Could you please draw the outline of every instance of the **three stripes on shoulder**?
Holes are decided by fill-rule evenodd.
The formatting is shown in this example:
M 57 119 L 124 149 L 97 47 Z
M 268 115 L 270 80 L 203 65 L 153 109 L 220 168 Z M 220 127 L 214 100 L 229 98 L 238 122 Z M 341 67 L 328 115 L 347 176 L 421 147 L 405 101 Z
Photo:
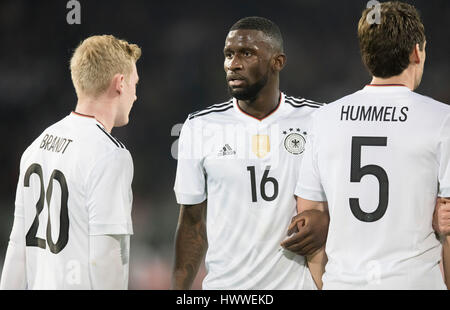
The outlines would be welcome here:
M 231 98 L 230 100 L 224 103 L 216 104 L 209 107 L 203 110 L 202 110 L 189 114 L 188 118 L 190 120 L 196 117 L 206 115 L 215 112 L 222 112 L 227 110 L 233 108 L 233 101 Z
M 302 98 L 297 98 L 290 96 L 285 96 L 285 102 L 291 105 L 292 107 L 297 108 L 303 107 L 306 106 L 313 108 L 319 108 L 324 105 L 323 103 L 319 103 L 314 101 Z
M 111 135 L 110 135 L 104 128 L 97 124 L 97 126 L 112 142 L 119 148 L 125 149 L 125 147 L 123 143 L 121 142 L 116 138 Z
M 233 99 L 231 99 L 224 103 L 216 104 L 209 107 L 203 110 L 197 111 L 193 113 L 189 114 L 188 119 L 190 120 L 197 117 L 209 114 L 215 112 L 223 112 L 232 108 L 233 108 Z M 285 102 L 289 104 L 295 108 L 300 108 L 306 106 L 313 108 L 320 108 L 324 104 L 313 101 L 305 99 L 301 99 L 290 96 L 285 96 Z

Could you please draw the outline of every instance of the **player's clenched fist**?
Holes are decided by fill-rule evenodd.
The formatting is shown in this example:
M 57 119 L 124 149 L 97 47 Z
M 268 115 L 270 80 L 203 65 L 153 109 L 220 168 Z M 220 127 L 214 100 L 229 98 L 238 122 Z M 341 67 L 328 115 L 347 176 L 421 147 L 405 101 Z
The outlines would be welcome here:
M 441 235 L 450 235 L 450 199 L 448 198 L 438 198 L 436 205 L 436 207 L 433 218 L 433 227 L 436 232 Z

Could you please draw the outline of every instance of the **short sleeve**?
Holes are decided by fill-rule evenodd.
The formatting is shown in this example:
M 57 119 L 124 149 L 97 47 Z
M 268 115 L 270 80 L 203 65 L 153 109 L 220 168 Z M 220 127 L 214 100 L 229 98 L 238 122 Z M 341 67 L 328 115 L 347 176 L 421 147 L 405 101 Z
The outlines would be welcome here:
M 438 150 L 439 172 L 439 197 L 450 197 L 450 115 L 448 115 L 445 120 L 442 127 L 438 144 Z
M 305 151 L 299 171 L 298 179 L 295 191 L 295 195 L 304 199 L 314 201 L 327 201 L 326 196 L 321 183 L 317 159 L 318 161 L 318 157 L 316 151 L 315 141 L 315 137 L 314 120 L 313 124 L 308 135 L 308 139 L 306 145 Z
M 203 166 L 202 143 L 202 129 L 201 124 L 194 125 L 187 119 L 183 126 L 179 140 L 179 149 L 176 176 L 174 189 L 176 197 L 177 203 L 185 205 L 189 205 L 198 204 L 206 200 L 206 178 Z
M 133 233 L 131 217 L 132 201 L 132 191 L 131 186 L 133 175 L 133 165 L 131 157 L 128 151 L 121 149 L 117 149 L 97 161 L 91 172 L 87 182 L 87 201 L 89 217 L 89 235 L 93 236 L 98 235 L 128 235 Z

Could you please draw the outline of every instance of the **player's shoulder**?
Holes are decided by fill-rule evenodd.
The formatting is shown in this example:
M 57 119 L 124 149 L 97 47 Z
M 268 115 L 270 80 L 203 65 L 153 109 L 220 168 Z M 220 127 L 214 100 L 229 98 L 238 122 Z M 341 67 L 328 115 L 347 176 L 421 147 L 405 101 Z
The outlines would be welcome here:
M 231 112 L 234 107 L 233 100 L 232 98 L 227 101 L 223 102 L 212 105 L 205 108 L 189 114 L 187 120 L 188 122 L 193 123 L 200 121 L 216 121 L 219 119 L 225 118 L 230 115 Z
M 70 114 L 64 118 L 46 128 L 33 142 L 27 149 L 24 154 L 28 152 L 32 153 L 38 149 L 52 153 L 69 153 L 73 152 L 81 156 L 96 157 L 114 150 L 121 151 L 127 151 L 125 144 L 108 132 L 102 124 L 93 118 L 91 119 L 84 118 Z
M 106 168 L 109 169 L 128 169 L 128 167 L 132 167 L 132 158 L 130 153 L 123 142 L 106 130 L 104 126 L 97 121 L 84 123 L 78 135 L 74 138 L 79 141 L 74 141 L 75 146 L 71 151 L 77 154 L 77 162 L 85 166 L 86 171 L 98 171 Z
M 288 108 L 290 114 L 301 115 L 306 115 L 314 113 L 324 107 L 326 105 L 323 103 L 319 102 L 301 97 L 291 96 L 284 94 L 284 98 L 285 104 Z
M 114 136 L 106 130 L 103 126 L 99 124 L 95 124 L 95 127 L 93 124 L 91 129 L 93 133 L 94 132 L 95 132 L 96 138 L 97 141 L 95 141 L 97 146 L 103 148 L 107 151 L 114 151 L 112 150 L 118 151 L 127 150 L 127 149 L 124 143 L 116 137 Z
M 97 157 L 112 151 L 127 151 L 125 144 L 120 140 L 105 129 L 105 126 L 99 121 L 92 117 L 91 118 L 71 114 L 65 119 L 65 123 L 61 122 L 59 125 L 61 134 L 65 134 L 73 138 L 74 148 L 80 153 L 85 153 Z
M 131 162 L 132 165 L 132 157 L 130 153 L 123 142 L 110 133 L 100 124 L 93 123 L 87 126 L 82 138 L 84 142 L 84 144 L 79 152 L 86 152 L 82 157 L 82 162 L 90 163 L 86 166 L 96 169 L 95 167 L 103 167 L 107 165 L 112 169 L 115 167 L 128 167 Z M 89 138 L 89 141 L 84 140 Z
M 439 114 L 443 113 L 446 114 L 450 113 L 450 105 L 447 104 L 434 99 L 428 96 L 420 94 L 415 92 L 411 92 L 411 97 L 414 98 L 416 104 L 422 104 L 425 109 L 429 111 L 432 111 Z

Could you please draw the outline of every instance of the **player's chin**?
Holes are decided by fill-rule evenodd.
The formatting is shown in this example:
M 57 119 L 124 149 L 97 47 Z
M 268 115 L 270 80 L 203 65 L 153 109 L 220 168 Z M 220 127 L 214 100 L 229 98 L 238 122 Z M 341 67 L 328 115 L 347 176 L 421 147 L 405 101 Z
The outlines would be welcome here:
M 246 88 L 240 87 L 229 87 L 229 91 L 230 95 L 238 100 L 249 100 L 251 96 L 250 97 L 248 91 Z

